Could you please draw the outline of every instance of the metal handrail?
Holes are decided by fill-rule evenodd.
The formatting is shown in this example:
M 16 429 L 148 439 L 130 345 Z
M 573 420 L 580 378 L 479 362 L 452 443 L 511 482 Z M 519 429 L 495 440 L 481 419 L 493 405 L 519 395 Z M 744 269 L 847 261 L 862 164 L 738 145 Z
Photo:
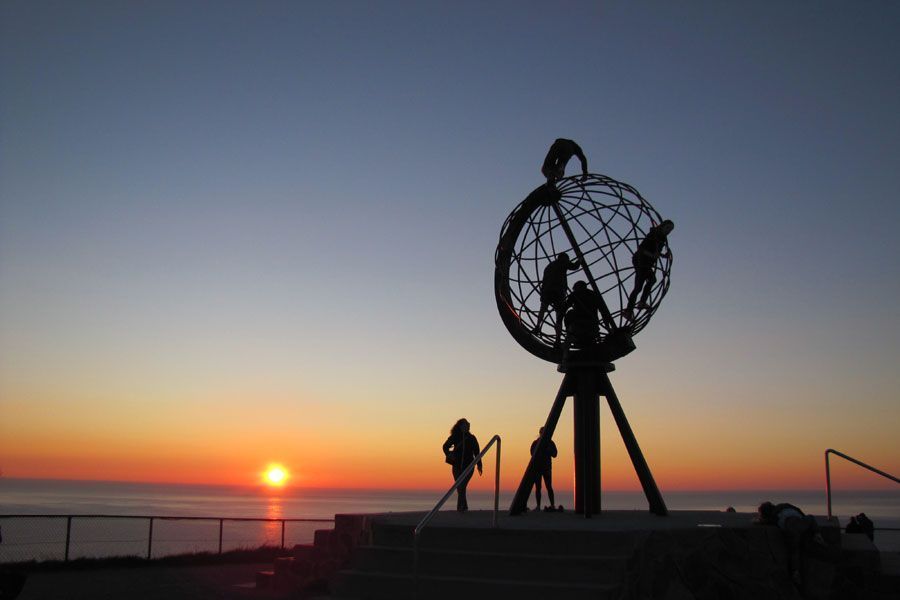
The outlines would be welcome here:
M 417 525 L 413 533 L 413 578 L 414 582 L 413 596 L 417 598 L 418 590 L 418 552 L 419 538 L 423 530 L 453 493 L 473 473 L 476 466 L 496 442 L 497 448 L 496 457 L 494 506 L 492 520 L 492 527 L 496 529 L 499 504 L 500 465 L 501 455 L 501 439 L 500 435 L 494 435 L 485 447 L 461 474 L 450 488 L 434 507 Z
M 900 484 L 900 479 L 863 462 L 836 450 L 828 448 L 824 453 L 825 461 L 826 485 L 827 513 L 827 517 L 830 521 L 832 514 L 831 484 L 829 454 L 834 454 L 848 461 L 895 482 Z
M 152 556 L 154 521 L 176 521 L 180 520 L 199 521 L 218 521 L 218 553 L 222 554 L 223 542 L 223 526 L 225 521 L 236 522 L 281 522 L 281 537 L 280 548 L 285 548 L 285 523 L 290 522 L 334 522 L 335 518 L 283 518 L 261 517 L 227 517 L 193 516 L 141 515 L 101 514 L 0 514 L 0 519 L 26 518 L 31 519 L 66 519 L 66 535 L 64 545 L 64 561 L 69 561 L 72 524 L 73 519 L 112 519 L 145 520 L 149 521 L 146 558 L 150 560 Z

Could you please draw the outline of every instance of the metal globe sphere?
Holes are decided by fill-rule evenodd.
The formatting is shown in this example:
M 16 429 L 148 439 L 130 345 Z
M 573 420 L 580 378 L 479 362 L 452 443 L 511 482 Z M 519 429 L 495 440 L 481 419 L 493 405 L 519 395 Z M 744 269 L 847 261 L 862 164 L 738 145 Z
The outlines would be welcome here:
M 556 343 L 556 312 L 552 310 L 539 324 L 542 277 L 546 266 L 564 251 L 572 258 L 583 257 L 584 263 L 568 275 L 569 289 L 574 282 L 586 279 L 585 265 L 590 272 L 609 310 L 610 319 L 602 318 L 598 340 L 601 346 L 619 336 L 633 336 L 646 327 L 669 289 L 672 254 L 661 256 L 654 265 L 656 279 L 645 306 L 627 315 L 628 295 L 634 286 L 635 272 L 632 257 L 651 228 L 662 223 L 662 217 L 632 186 L 602 175 L 569 176 L 556 182 L 556 191 L 543 185 L 536 189 L 514 209 L 503 225 L 495 257 L 495 295 L 502 320 L 513 337 L 532 354 L 550 362 L 562 363 L 567 348 L 579 349 L 575 340 L 568 340 L 564 331 L 560 344 Z M 608 351 L 606 359 L 613 360 L 626 351 Z

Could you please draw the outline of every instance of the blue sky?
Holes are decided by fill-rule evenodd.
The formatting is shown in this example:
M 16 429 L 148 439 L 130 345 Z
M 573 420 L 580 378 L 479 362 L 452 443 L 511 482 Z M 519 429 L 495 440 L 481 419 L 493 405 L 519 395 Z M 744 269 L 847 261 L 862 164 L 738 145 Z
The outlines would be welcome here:
M 137 415 L 217 398 L 239 411 L 244 402 L 222 391 L 239 389 L 285 410 L 308 402 L 351 407 L 396 403 L 396 412 L 371 416 L 374 430 L 398 425 L 439 437 L 461 413 L 524 444 L 546 413 L 558 379 L 555 371 L 515 346 L 495 313 L 491 257 L 507 213 L 541 181 L 539 167 L 550 141 L 563 135 L 581 143 L 592 170 L 630 183 L 677 227 L 671 239 L 675 259 L 671 291 L 651 325 L 637 338 L 638 352 L 620 362 L 616 385 L 637 430 L 664 431 L 664 421 L 708 414 L 723 442 L 734 434 L 728 427 L 760 408 L 775 420 L 811 420 L 801 459 L 843 440 L 897 465 L 900 250 L 896 191 L 900 186 L 900 9 L 894 3 L 557 3 L 544 3 L 6 2 L 0 9 L 0 408 L 4 413 L 36 402 L 71 422 L 85 401 L 101 412 L 131 402 Z M 649 433 L 658 454 L 681 442 L 676 434 Z M 775 447 L 792 433 L 772 432 Z

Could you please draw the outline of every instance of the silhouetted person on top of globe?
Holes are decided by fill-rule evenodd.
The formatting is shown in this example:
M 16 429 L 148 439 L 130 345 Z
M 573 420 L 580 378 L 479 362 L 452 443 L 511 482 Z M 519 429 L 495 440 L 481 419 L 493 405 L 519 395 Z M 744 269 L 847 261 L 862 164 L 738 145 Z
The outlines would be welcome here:
M 659 225 L 652 227 L 645 237 L 640 243 L 632 258 L 632 263 L 635 270 L 635 278 L 634 287 L 629 296 L 627 307 L 624 312 L 624 316 L 629 319 L 633 318 L 633 313 L 637 296 L 641 292 L 641 298 L 637 308 L 642 309 L 650 308 L 647 302 L 653 286 L 656 282 L 655 269 L 656 263 L 661 256 L 671 259 L 671 252 L 668 246 L 667 236 L 674 230 L 674 223 L 667 219 Z
M 469 422 L 464 418 L 458 420 L 451 429 L 450 435 L 442 446 L 445 457 L 445 462 L 452 465 L 452 475 L 455 482 L 463 471 L 472 463 L 474 459 L 481 451 L 476 437 L 469 432 L 470 426 Z M 457 511 L 464 512 L 468 510 L 466 494 L 466 487 L 474 472 L 471 472 L 457 489 Z M 483 466 L 480 459 L 476 465 L 480 476 L 483 472 Z
M 578 144 L 571 139 L 558 138 L 552 144 L 545 158 L 542 168 L 542 174 L 546 177 L 548 186 L 555 187 L 555 182 L 564 177 L 567 163 L 573 156 L 577 156 L 581 163 L 583 177 L 588 176 L 587 165 L 587 160 L 582 150 Z
M 540 292 L 541 305 L 534 331 L 539 332 L 547 312 L 548 307 L 552 307 L 556 312 L 555 331 L 555 345 L 559 346 L 562 329 L 563 317 L 568 289 L 568 272 L 580 268 L 580 261 L 572 261 L 566 252 L 562 252 L 544 268 Z
M 568 334 L 569 344 L 582 347 L 588 346 L 596 342 L 599 334 L 599 312 L 603 303 L 599 294 L 588 286 L 585 281 L 579 281 L 574 284 L 573 289 L 566 301 L 566 308 L 565 321 Z
M 532 442 L 530 450 L 531 454 L 534 458 L 535 476 L 535 490 L 536 510 L 540 510 L 541 506 L 541 483 L 542 479 L 547 489 L 550 509 L 555 508 L 554 492 L 552 486 L 552 458 L 556 457 L 558 453 L 555 443 L 551 440 L 547 440 L 543 450 L 540 454 L 535 454 L 539 442 L 545 430 L 542 426 L 539 431 L 539 437 Z

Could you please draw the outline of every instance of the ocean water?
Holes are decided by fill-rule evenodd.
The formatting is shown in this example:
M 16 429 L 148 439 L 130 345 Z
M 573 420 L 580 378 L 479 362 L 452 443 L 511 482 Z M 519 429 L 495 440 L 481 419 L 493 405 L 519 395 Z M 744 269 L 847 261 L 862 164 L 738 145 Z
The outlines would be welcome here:
M 337 513 L 430 510 L 441 496 L 443 490 L 274 490 L 219 486 L 32 480 L 2 478 L 0 482 L 0 562 L 59 559 L 64 556 L 67 520 L 63 518 L 11 517 L 7 515 L 94 515 L 89 518 L 73 518 L 70 533 L 70 558 L 135 555 L 147 556 L 150 521 L 140 516 L 293 519 L 299 518 L 330 519 Z M 757 505 L 764 500 L 793 503 L 809 513 L 821 515 L 826 513 L 824 491 L 753 490 L 731 491 L 663 492 L 669 510 L 722 510 L 731 505 L 739 512 L 754 513 Z M 219 521 L 154 520 L 151 554 L 155 557 L 186 552 L 218 550 Z M 900 489 L 875 491 L 834 491 L 833 510 L 844 525 L 851 514 L 864 512 L 880 527 L 900 528 Z M 280 522 L 223 522 L 222 550 L 281 543 L 282 527 Z M 646 510 L 647 504 L 641 492 L 604 491 L 603 506 L 608 510 Z M 286 523 L 284 529 L 285 546 L 311 542 L 316 529 L 331 528 L 331 523 Z M 900 551 L 900 531 L 876 531 L 876 543 L 883 550 Z M 487 509 L 493 506 L 493 492 L 471 490 L 469 503 L 471 509 Z M 569 507 L 572 501 L 572 490 L 557 489 L 557 502 Z M 514 492 L 501 490 L 500 508 L 508 506 Z M 102 515 L 131 515 L 129 519 L 109 519 Z M 452 499 L 445 508 L 454 508 Z

